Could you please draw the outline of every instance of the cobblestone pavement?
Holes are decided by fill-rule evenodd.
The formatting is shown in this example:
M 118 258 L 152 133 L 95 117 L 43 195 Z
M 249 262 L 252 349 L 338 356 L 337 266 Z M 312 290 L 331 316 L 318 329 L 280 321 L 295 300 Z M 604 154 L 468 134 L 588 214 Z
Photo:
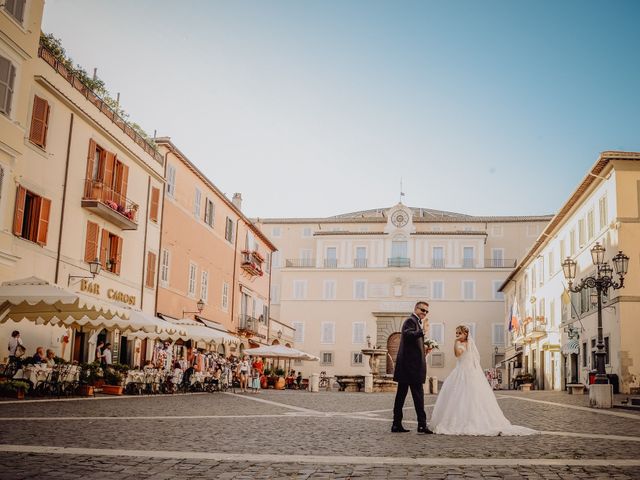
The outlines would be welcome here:
M 406 434 L 389 433 L 393 394 L 326 392 L 264 391 L 259 394 L 206 394 L 147 397 L 104 397 L 87 400 L 16 402 L 0 402 L 0 478 L 248 478 L 450 478 L 564 479 L 597 478 L 640 479 L 640 413 L 624 410 L 589 410 L 588 397 L 552 392 L 497 392 L 497 396 L 506 416 L 514 423 L 541 430 L 541 435 L 522 437 L 486 437 L 419 435 L 415 433 L 415 414 L 408 398 L 405 424 L 414 431 Z M 437 397 L 426 396 L 428 416 Z

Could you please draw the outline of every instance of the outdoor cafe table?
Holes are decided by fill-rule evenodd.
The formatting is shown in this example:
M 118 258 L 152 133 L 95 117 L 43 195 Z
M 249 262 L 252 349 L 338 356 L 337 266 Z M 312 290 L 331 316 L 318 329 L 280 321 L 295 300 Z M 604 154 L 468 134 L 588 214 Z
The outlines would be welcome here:
M 15 380 L 23 380 L 29 382 L 35 387 L 40 383 L 46 381 L 49 375 L 53 370 L 45 364 L 41 364 L 39 365 L 33 365 L 25 366 L 19 369 L 16 373 L 13 378 Z

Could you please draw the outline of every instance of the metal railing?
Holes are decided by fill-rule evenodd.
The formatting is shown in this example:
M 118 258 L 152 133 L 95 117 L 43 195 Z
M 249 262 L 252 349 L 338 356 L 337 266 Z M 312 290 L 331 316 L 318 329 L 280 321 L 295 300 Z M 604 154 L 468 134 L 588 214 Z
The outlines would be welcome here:
M 474 268 L 475 266 L 475 259 L 471 258 L 464 258 L 462 268 Z
M 517 261 L 514 259 L 493 258 L 489 259 L 484 259 L 484 268 L 515 268 Z
M 290 268 L 315 268 L 316 262 L 315 264 L 315 259 L 305 258 L 299 259 L 287 259 L 285 262 L 285 267 Z
M 111 208 L 111 209 L 135 223 L 137 223 L 138 205 L 125 197 L 125 196 L 98 180 L 87 179 L 85 180 L 83 200 L 95 200 Z
M 248 332 L 257 332 L 259 320 L 254 317 L 246 314 L 239 314 L 239 320 L 238 329 Z
M 365 258 L 357 258 L 355 259 L 354 260 L 354 268 L 367 268 L 368 266 L 368 260 Z
M 325 259 L 324 262 L 324 267 L 333 269 L 337 268 L 338 264 L 337 259 Z
M 388 267 L 398 267 L 402 268 L 406 267 L 410 267 L 410 259 L 405 257 L 390 257 L 392 258 L 388 258 Z
M 435 258 L 436 259 L 432 259 L 431 266 L 433 268 L 444 268 L 445 266 L 445 259 Z

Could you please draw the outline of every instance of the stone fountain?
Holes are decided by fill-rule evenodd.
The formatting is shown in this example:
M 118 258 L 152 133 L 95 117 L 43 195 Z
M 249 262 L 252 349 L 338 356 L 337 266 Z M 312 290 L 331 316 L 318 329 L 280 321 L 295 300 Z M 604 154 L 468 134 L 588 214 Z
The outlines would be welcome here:
M 368 348 L 360 350 L 363 354 L 369 357 L 370 374 L 365 377 L 365 392 L 392 392 L 396 390 L 397 386 L 396 382 L 393 381 L 393 375 L 379 374 L 379 366 L 381 358 L 388 356 L 390 361 L 393 361 L 388 353 L 388 350 L 376 345 L 371 346 L 370 338 L 367 337 Z

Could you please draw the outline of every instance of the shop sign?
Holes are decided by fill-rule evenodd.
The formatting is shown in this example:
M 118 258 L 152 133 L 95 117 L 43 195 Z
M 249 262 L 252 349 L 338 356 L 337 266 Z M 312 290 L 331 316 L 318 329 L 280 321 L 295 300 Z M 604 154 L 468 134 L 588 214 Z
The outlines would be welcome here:
M 132 306 L 136 304 L 136 296 L 127 294 L 123 292 L 116 290 L 112 288 L 108 288 L 106 294 L 107 298 Z M 80 285 L 80 290 L 86 292 L 96 295 L 100 295 L 101 285 L 95 282 L 91 282 L 85 279 L 82 279 Z

